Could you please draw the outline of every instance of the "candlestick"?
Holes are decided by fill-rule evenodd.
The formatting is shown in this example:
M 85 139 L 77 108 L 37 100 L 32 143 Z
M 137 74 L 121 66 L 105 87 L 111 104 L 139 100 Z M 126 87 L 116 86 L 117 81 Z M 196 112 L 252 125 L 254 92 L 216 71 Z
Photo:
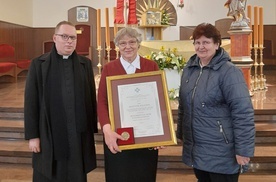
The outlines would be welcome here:
M 254 8 L 254 47 L 258 47 L 258 8 L 256 5 Z
M 110 46 L 107 46 L 106 49 L 107 55 L 107 59 L 109 63 L 110 61 L 110 53 L 111 49 Z
M 119 57 L 119 47 L 117 45 L 115 49 L 116 53 L 116 59 L 120 58 Z
M 101 46 L 99 46 L 97 47 L 98 55 L 98 64 L 97 65 L 99 74 L 101 74 L 101 66 L 102 68 L 101 61 L 101 50 L 102 50 Z
M 101 45 L 101 10 L 99 9 L 97 9 L 97 46 L 100 47 Z
M 259 47 L 263 47 L 263 7 L 260 7 L 259 10 Z
M 259 63 L 260 69 L 260 88 L 261 90 L 266 89 L 265 87 L 264 78 L 263 69 L 264 65 L 263 60 L 263 47 L 262 44 L 259 48 L 260 54 L 260 65 Z
M 105 8 L 105 13 L 106 17 L 105 15 L 106 18 L 105 23 L 106 21 L 106 26 L 105 30 L 106 36 L 106 46 L 109 47 L 110 47 L 110 35 L 109 20 L 109 9 L 107 8 Z

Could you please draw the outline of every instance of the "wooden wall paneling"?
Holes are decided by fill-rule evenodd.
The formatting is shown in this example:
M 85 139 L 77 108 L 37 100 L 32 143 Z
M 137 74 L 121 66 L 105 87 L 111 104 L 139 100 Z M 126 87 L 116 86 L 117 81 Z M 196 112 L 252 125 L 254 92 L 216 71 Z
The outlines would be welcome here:
M 230 34 L 228 32 L 230 28 L 231 24 L 233 21 L 233 19 L 231 18 L 224 18 L 222 19 L 216 20 L 215 23 L 215 27 L 219 30 L 221 34 L 221 38 L 228 38 L 228 39 L 230 38 Z
M 49 41 L 53 39 L 54 29 L 56 28 L 35 28 L 33 32 L 34 36 L 34 44 L 33 51 L 34 57 L 41 56 L 39 55 L 43 54 L 43 44 L 45 41 Z
M 195 27 L 193 26 L 180 26 L 180 40 L 189 40 L 192 35 L 193 31 Z
M 267 54 L 263 56 L 265 57 L 263 58 L 274 58 L 276 55 L 276 38 L 275 34 L 276 30 L 276 25 L 264 25 L 264 47 L 264 54 Z M 253 32 L 253 42 L 254 40 L 254 30 Z M 253 31 L 254 29 L 254 24 L 252 27 Z M 266 49 L 272 49 L 270 50 L 265 50 Z M 270 54 L 272 55 L 267 55 Z
M 48 40 L 50 41 L 44 41 L 43 44 L 43 54 L 51 51 L 52 48 L 54 44 L 54 41 L 52 40 Z
M 275 37 L 276 29 L 276 25 L 264 25 L 264 40 L 271 40 L 271 46 L 272 44 L 271 50 L 272 48 L 271 52 L 273 57 L 274 56 L 275 58 L 276 54 L 276 35 Z
M 34 45 L 33 46 L 32 38 L 33 40 L 32 32 L 32 28 L 15 24 L 10 23 L 8 22 L 0 21 L 0 43 L 5 43 L 10 45 L 14 47 L 15 49 L 15 58 L 18 59 L 28 59 L 32 58 L 32 49 Z

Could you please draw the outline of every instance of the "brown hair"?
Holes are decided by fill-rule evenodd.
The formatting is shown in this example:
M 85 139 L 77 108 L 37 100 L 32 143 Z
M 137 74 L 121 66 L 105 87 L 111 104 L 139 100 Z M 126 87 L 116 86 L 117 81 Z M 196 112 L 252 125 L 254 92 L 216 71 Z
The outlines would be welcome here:
M 61 25 L 68 25 L 74 27 L 75 27 L 74 24 L 70 23 L 72 22 L 64 21 L 59 22 L 56 26 L 55 31 L 55 33 L 57 33 Z
M 199 24 L 194 30 L 193 33 L 192 38 L 194 41 L 202 36 L 204 36 L 208 38 L 212 38 L 214 42 L 215 43 L 219 43 L 219 47 L 221 44 L 221 36 L 220 32 L 216 29 L 216 27 L 211 24 L 207 23 L 203 23 Z

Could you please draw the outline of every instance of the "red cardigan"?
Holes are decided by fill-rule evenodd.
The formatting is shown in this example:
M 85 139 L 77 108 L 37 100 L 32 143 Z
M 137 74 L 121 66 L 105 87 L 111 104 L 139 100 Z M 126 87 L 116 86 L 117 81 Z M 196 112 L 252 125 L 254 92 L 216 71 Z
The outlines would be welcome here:
M 101 75 L 101 77 L 98 90 L 98 104 L 97 108 L 99 121 L 102 128 L 105 124 L 110 124 L 109 114 L 108 107 L 107 87 L 106 82 L 106 77 L 109 76 L 122 75 L 127 74 L 122 65 L 119 59 L 116 59 L 106 64 L 103 68 Z M 157 71 L 159 70 L 158 65 L 154 61 L 148 60 L 142 57 L 140 57 L 140 69 L 136 69 L 136 73 L 148 72 L 153 71 Z

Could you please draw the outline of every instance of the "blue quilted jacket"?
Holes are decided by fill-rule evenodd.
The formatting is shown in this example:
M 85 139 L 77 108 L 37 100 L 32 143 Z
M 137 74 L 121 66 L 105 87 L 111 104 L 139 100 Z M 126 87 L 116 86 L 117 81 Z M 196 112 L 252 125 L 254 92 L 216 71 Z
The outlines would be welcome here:
M 202 170 L 216 173 L 229 174 L 239 173 L 239 166 L 236 161 L 236 155 L 251 157 L 254 155 L 255 136 L 254 111 L 248 89 L 241 70 L 231 63 L 231 59 L 226 51 L 222 48 L 220 48 L 207 66 L 201 68 L 199 64 L 199 58 L 195 55 L 191 57 L 184 69 L 181 81 L 181 85 L 179 95 L 179 102 L 177 132 L 177 137 L 183 141 L 183 162 L 187 165 Z

